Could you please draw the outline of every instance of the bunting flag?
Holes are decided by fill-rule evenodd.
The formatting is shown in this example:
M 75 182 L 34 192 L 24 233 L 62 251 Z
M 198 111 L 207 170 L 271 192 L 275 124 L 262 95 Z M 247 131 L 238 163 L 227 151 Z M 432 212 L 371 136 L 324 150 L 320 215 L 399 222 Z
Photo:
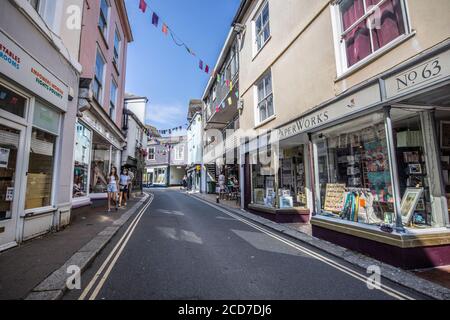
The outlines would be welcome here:
M 147 8 L 147 4 L 145 0 L 140 0 L 139 9 L 144 13 L 146 12 Z
M 189 54 L 194 57 L 197 57 L 197 55 L 186 43 L 176 36 L 172 29 L 164 22 L 162 22 L 162 28 L 161 30 L 164 35 L 170 35 L 173 41 L 176 45 L 180 47 L 184 47 Z M 146 0 L 139 0 L 139 10 L 145 13 L 149 7 L 149 10 L 152 14 L 151 19 L 154 26 L 158 28 L 159 27 L 160 17 L 147 3 Z M 215 70 L 211 70 L 209 66 L 204 63 L 204 61 L 199 59 L 199 65 L 200 69 L 210 76 L 211 78 L 215 78 L 217 73 Z
M 159 16 L 154 12 L 153 11 L 152 18 L 152 24 L 156 27 L 158 27 L 159 23 Z
M 162 28 L 162 32 L 166 35 L 168 35 L 168 28 L 166 24 L 164 23 L 163 22 Z
M 229 106 L 233 105 L 232 104 L 232 98 L 230 97 L 229 96 L 228 101 Z

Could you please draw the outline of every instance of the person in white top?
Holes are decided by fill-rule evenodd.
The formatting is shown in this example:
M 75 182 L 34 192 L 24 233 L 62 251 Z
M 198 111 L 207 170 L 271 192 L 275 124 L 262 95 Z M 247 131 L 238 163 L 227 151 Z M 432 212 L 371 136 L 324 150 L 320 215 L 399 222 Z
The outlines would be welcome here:
M 120 200 L 119 207 L 127 206 L 127 199 L 128 189 L 130 181 L 130 177 L 128 173 L 128 169 L 126 168 L 124 168 L 121 175 L 120 176 L 119 182 L 120 186 Z
M 114 199 L 115 206 L 117 211 L 118 199 L 118 194 L 119 186 L 118 188 L 119 178 L 117 173 L 117 169 L 116 167 L 112 167 L 109 175 L 107 188 L 108 198 L 108 212 L 112 211 L 111 210 L 111 200 Z

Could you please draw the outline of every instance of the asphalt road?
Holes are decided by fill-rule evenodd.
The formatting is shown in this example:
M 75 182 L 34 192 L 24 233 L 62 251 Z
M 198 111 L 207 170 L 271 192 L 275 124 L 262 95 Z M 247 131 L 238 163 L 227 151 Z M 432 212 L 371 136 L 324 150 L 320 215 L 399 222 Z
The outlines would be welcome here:
M 262 229 L 251 226 L 186 194 L 172 190 L 152 190 L 153 201 L 136 225 L 129 223 L 132 233 L 126 233 L 128 226 L 119 233 L 82 277 L 82 289 L 69 292 L 64 299 L 79 299 L 84 290 L 83 299 L 111 300 L 134 299 L 170 300 L 175 299 L 190 300 L 209 299 L 251 300 L 296 299 L 359 300 L 363 299 L 392 300 L 403 296 L 391 293 L 390 288 L 413 298 L 423 298 L 385 279 L 381 280 L 388 290 L 369 290 L 365 281 L 366 270 L 360 270 L 343 261 L 281 235 L 274 237 Z M 333 266 L 305 252 L 305 248 L 332 260 Z M 121 240 L 129 236 L 128 241 L 121 248 Z M 89 284 L 93 285 L 90 290 L 85 289 Z

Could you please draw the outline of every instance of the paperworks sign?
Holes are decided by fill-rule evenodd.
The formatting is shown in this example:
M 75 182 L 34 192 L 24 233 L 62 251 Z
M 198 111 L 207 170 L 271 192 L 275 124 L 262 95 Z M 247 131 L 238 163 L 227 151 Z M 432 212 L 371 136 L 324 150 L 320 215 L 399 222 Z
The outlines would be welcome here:
M 392 98 L 397 96 L 406 94 L 413 91 L 418 90 L 450 77 L 450 51 L 447 51 L 432 58 L 394 76 L 385 80 L 386 86 L 387 99 Z
M 378 84 L 375 84 L 337 101 L 317 111 L 303 117 L 289 124 L 278 129 L 278 135 L 279 141 L 305 132 L 309 132 L 322 126 L 328 123 L 339 119 L 355 112 L 374 105 L 381 102 L 381 98 L 380 89 Z
M 64 111 L 67 111 L 68 95 L 68 87 L 53 75 L 38 62 L 0 31 L 0 72 L 18 83 L 38 96 L 44 99 Z

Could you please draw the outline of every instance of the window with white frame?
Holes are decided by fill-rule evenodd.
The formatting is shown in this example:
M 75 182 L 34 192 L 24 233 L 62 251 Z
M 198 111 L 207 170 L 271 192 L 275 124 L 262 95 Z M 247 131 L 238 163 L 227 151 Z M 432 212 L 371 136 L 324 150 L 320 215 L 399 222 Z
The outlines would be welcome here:
M 273 116 L 274 116 L 273 96 L 272 85 L 272 77 L 270 71 L 262 77 L 256 84 L 257 98 L 258 106 L 257 104 L 258 118 L 258 122 L 262 122 Z
M 119 68 L 119 59 L 120 55 L 121 39 L 118 29 L 117 28 L 115 32 L 114 45 L 114 53 L 113 62 L 115 65 L 118 70 Z
M 45 23 L 54 33 L 59 34 L 60 28 L 60 19 L 59 15 L 61 14 L 62 8 L 60 5 L 59 1 L 49 0 L 27 0 L 30 4 L 36 11 L 40 16 Z
M 100 6 L 100 10 L 99 23 L 98 25 L 101 31 L 106 38 L 107 38 L 108 28 L 108 22 L 110 6 L 108 0 L 101 0 Z
M 150 161 L 154 161 L 155 159 L 155 149 L 156 148 L 152 147 L 150 149 L 149 147 L 148 154 L 148 158 Z
M 255 30 L 256 50 L 260 51 L 267 41 L 269 40 L 271 32 L 270 29 L 270 24 L 269 19 L 270 21 L 269 8 L 269 3 L 267 0 L 256 17 L 254 21 Z
M 103 85 L 105 69 L 105 65 L 106 63 L 102 55 L 99 50 L 97 50 L 96 63 L 95 68 L 95 72 L 93 84 L 93 91 L 95 99 L 101 104 L 102 103 Z
M 362 61 L 408 32 L 408 27 L 404 0 L 339 0 L 334 6 L 336 25 L 339 43 L 341 58 L 342 72 Z
M 116 115 L 117 96 L 117 86 L 114 80 L 112 80 L 111 85 L 110 102 L 110 106 L 109 115 L 112 120 L 115 121 Z
M 178 161 L 182 161 L 184 158 L 184 147 L 182 146 L 176 146 L 175 149 L 175 160 Z

